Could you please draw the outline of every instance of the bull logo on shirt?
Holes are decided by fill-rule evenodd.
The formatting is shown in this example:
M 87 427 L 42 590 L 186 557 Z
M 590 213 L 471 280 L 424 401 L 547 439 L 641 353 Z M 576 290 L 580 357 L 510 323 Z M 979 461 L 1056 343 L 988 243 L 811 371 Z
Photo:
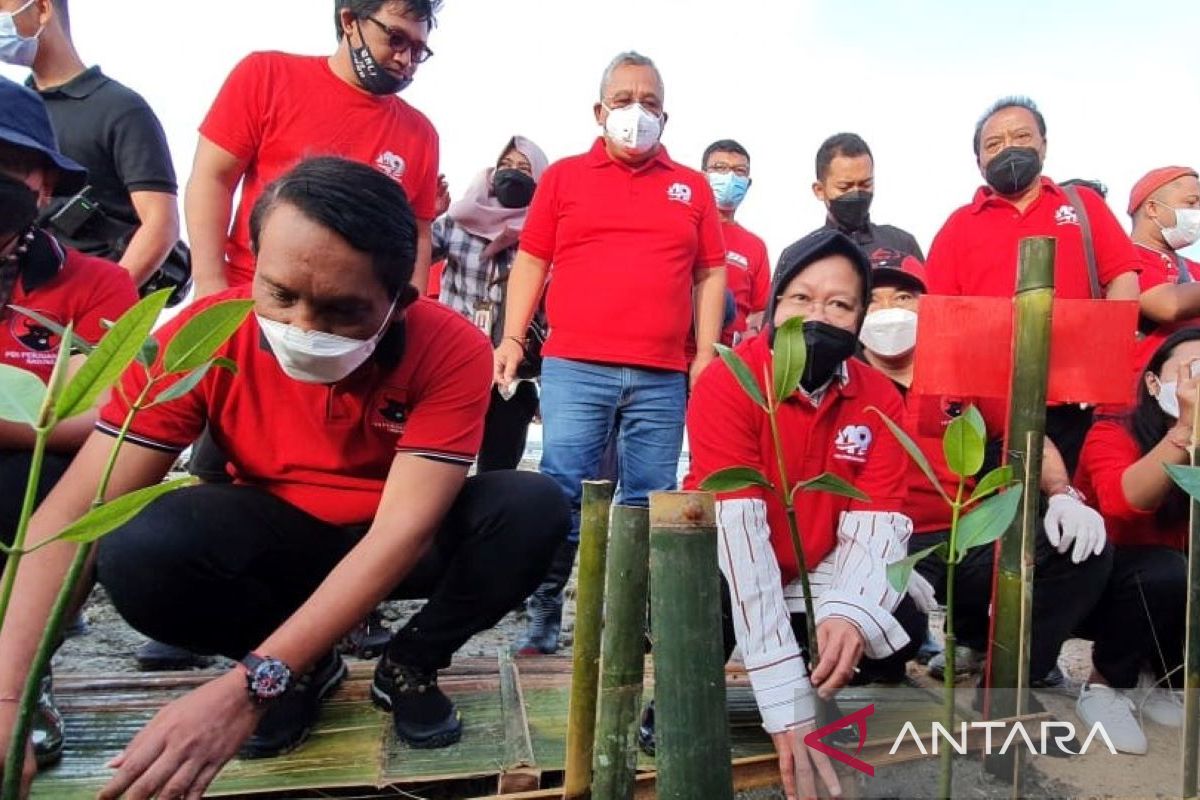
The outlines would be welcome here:
M 835 458 L 839 458 L 861 462 L 865 460 L 873 440 L 872 430 L 868 426 L 850 424 L 842 428 L 838 434 L 834 444 Z
M 383 407 L 378 409 L 379 414 L 385 419 L 396 424 L 402 424 L 406 421 L 407 411 L 401 402 L 390 398 L 385 398 Z
M 690 204 L 692 199 L 692 188 L 685 183 L 677 182 L 671 185 L 667 191 L 667 196 L 669 200 L 686 204 Z
M 385 151 L 378 156 L 375 163 L 376 168 L 384 174 L 398 181 L 402 179 L 406 171 L 406 162 L 402 157 L 390 151 Z
M 1057 225 L 1079 225 L 1078 215 L 1076 210 L 1071 204 L 1064 204 L 1057 209 L 1055 213 L 1055 220 Z
M 13 338 L 30 350 L 40 352 L 50 352 L 57 347 L 59 337 L 50 329 L 38 322 L 23 315 L 14 315 L 10 327 Z
M 953 419 L 961 416 L 964 411 L 964 402 L 961 398 L 941 397 L 941 410 L 944 416 L 949 419 Z
M 409 411 L 407 400 L 407 394 L 403 389 L 395 387 L 385 387 L 376 393 L 371 401 L 369 419 L 372 427 L 389 435 L 402 435 L 407 422 Z

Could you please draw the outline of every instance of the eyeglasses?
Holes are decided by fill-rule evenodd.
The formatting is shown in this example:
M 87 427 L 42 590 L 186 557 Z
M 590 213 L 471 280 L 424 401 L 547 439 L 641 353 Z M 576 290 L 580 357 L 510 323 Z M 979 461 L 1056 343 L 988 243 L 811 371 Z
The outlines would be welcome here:
M 424 42 L 414 41 L 406 32 L 386 25 L 373 17 L 368 15 L 364 18 L 375 24 L 387 35 L 389 48 L 395 53 L 408 52 L 414 64 L 422 64 L 433 56 L 433 52 Z
M 812 298 L 802 293 L 797 293 L 789 295 L 779 296 L 777 300 L 780 305 L 787 307 L 796 311 L 805 318 L 810 318 L 819 306 L 825 319 L 836 322 L 848 322 L 856 319 L 860 309 L 858 303 L 842 297 L 835 297 L 819 301 Z
M 748 165 L 734 165 L 724 162 L 718 162 L 709 165 L 706 171 L 711 172 L 715 172 L 723 174 L 731 172 L 740 177 L 748 177 L 750 173 L 750 169 Z

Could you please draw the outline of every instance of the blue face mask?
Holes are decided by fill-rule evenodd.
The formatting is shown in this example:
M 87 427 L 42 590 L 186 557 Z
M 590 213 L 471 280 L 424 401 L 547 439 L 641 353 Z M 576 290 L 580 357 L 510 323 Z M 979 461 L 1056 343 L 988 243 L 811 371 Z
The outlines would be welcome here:
M 15 17 L 27 11 L 33 4 L 31 0 L 20 8 L 10 13 L 0 14 L 0 62 L 22 67 L 31 67 L 36 57 L 38 46 L 38 38 L 41 33 L 41 28 L 31 37 L 22 37 L 16 28 Z
M 750 179 L 731 172 L 709 172 L 707 176 L 715 198 L 718 208 L 725 210 L 734 210 L 741 204 L 747 194 L 750 183 Z

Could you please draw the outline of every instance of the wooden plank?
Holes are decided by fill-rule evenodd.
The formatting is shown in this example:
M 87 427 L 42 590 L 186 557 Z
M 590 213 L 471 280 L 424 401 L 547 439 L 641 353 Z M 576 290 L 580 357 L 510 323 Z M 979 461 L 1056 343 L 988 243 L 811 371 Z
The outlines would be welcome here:
M 502 720 L 504 729 L 504 756 L 498 781 L 498 794 L 532 790 L 540 786 L 541 772 L 537 767 L 521 685 L 519 671 L 508 650 L 502 647 L 498 652 Z

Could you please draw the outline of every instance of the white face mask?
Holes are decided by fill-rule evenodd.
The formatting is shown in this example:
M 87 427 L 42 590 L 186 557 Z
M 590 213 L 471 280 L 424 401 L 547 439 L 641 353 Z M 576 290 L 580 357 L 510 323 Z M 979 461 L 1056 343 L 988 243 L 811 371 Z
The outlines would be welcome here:
M 875 311 L 866 315 L 859 337 L 865 349 L 885 357 L 895 357 L 904 355 L 912 351 L 916 345 L 917 323 L 917 314 L 911 310 L 900 308 L 889 308 Z
M 639 102 L 621 108 L 609 109 L 604 126 L 606 134 L 611 141 L 628 151 L 637 154 L 645 153 L 652 149 L 658 141 L 661 134 L 662 126 L 660 118 L 646 110 Z
M 1163 412 L 1173 419 L 1178 419 L 1180 413 L 1176 391 L 1177 389 L 1177 381 L 1165 382 L 1160 381 L 1158 393 L 1155 398 Z
M 1200 209 L 1190 208 L 1177 208 L 1173 210 L 1176 216 L 1176 224 L 1169 228 L 1159 225 L 1165 241 L 1172 249 L 1177 250 L 1188 247 L 1200 239 Z
M 353 372 L 371 356 L 391 319 L 396 305 L 394 301 L 377 332 L 365 341 L 319 331 L 306 331 L 294 326 L 255 315 L 261 329 L 282 370 L 291 378 L 300 382 L 328 384 L 338 382 Z
M 41 28 L 31 37 L 22 37 L 16 28 L 15 17 L 30 8 L 35 0 L 30 0 L 25 5 L 13 12 L 0 14 L 0 61 L 14 66 L 31 67 L 36 57 L 39 42 L 38 38 L 44 28 Z

